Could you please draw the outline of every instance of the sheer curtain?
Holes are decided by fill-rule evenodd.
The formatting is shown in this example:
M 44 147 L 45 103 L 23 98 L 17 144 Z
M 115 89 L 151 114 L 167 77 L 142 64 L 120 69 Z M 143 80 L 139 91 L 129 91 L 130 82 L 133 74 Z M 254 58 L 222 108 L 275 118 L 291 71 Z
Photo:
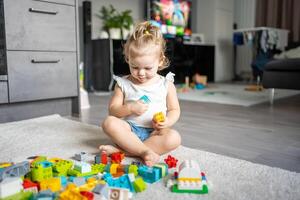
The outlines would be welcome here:
M 300 0 L 256 0 L 256 18 L 255 23 L 256 27 L 263 26 L 278 28 L 287 29 L 289 30 L 289 42 L 300 42 Z

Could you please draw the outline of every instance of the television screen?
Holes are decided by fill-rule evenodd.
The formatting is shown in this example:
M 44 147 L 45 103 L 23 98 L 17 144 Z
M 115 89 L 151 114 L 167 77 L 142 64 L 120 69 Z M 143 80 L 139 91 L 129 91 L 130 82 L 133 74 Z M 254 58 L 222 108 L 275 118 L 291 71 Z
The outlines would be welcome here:
M 161 30 L 165 37 L 169 38 L 176 37 L 182 37 L 185 39 L 189 39 L 191 35 L 191 0 L 150 0 L 150 19 L 153 24 L 161 28 Z

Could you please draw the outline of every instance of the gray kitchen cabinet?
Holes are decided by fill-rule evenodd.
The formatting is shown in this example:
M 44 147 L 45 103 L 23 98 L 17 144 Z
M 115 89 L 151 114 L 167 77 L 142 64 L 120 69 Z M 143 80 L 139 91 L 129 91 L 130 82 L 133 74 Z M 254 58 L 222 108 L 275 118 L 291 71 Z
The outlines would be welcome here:
M 14 120 L 24 119 L 37 116 L 56 113 L 64 115 L 80 114 L 79 101 L 79 80 L 78 71 L 79 54 L 78 39 L 78 0 L 0 0 L 0 76 L 7 78 L 0 81 L 0 122 Z M 42 104 L 45 108 L 41 109 Z M 28 113 L 29 109 L 33 112 Z M 54 107 L 56 109 L 48 109 Z
M 44 2 L 28 0 L 5 0 L 4 8 L 5 14 L 6 46 L 7 50 L 34 50 L 57 51 L 76 51 L 75 10 L 73 6 Z
M 7 86 L 7 82 L 1 81 L 0 79 L 0 103 L 8 103 L 8 93 Z

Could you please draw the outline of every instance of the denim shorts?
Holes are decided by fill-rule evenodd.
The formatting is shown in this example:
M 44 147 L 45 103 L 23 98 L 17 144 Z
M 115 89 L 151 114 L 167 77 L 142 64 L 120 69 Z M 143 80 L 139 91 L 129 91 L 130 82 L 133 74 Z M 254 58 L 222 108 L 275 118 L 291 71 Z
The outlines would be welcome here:
M 155 129 L 151 128 L 140 127 L 135 124 L 131 122 L 127 121 L 127 122 L 130 126 L 131 127 L 131 131 L 135 133 L 141 141 L 144 141 L 149 138 L 151 134 L 154 130 Z

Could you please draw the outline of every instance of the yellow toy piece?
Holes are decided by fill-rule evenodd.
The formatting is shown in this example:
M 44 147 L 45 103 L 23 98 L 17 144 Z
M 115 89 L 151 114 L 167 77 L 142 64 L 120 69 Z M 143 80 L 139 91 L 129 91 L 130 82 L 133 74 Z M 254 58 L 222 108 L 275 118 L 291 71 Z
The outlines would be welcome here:
M 40 190 L 46 190 L 50 189 L 53 192 L 57 192 L 61 190 L 61 179 L 59 178 L 51 178 L 49 179 L 48 179 L 40 181 Z
M 165 121 L 165 116 L 163 112 L 157 112 L 159 113 L 155 113 L 153 117 L 153 120 L 156 122 L 161 122 Z

